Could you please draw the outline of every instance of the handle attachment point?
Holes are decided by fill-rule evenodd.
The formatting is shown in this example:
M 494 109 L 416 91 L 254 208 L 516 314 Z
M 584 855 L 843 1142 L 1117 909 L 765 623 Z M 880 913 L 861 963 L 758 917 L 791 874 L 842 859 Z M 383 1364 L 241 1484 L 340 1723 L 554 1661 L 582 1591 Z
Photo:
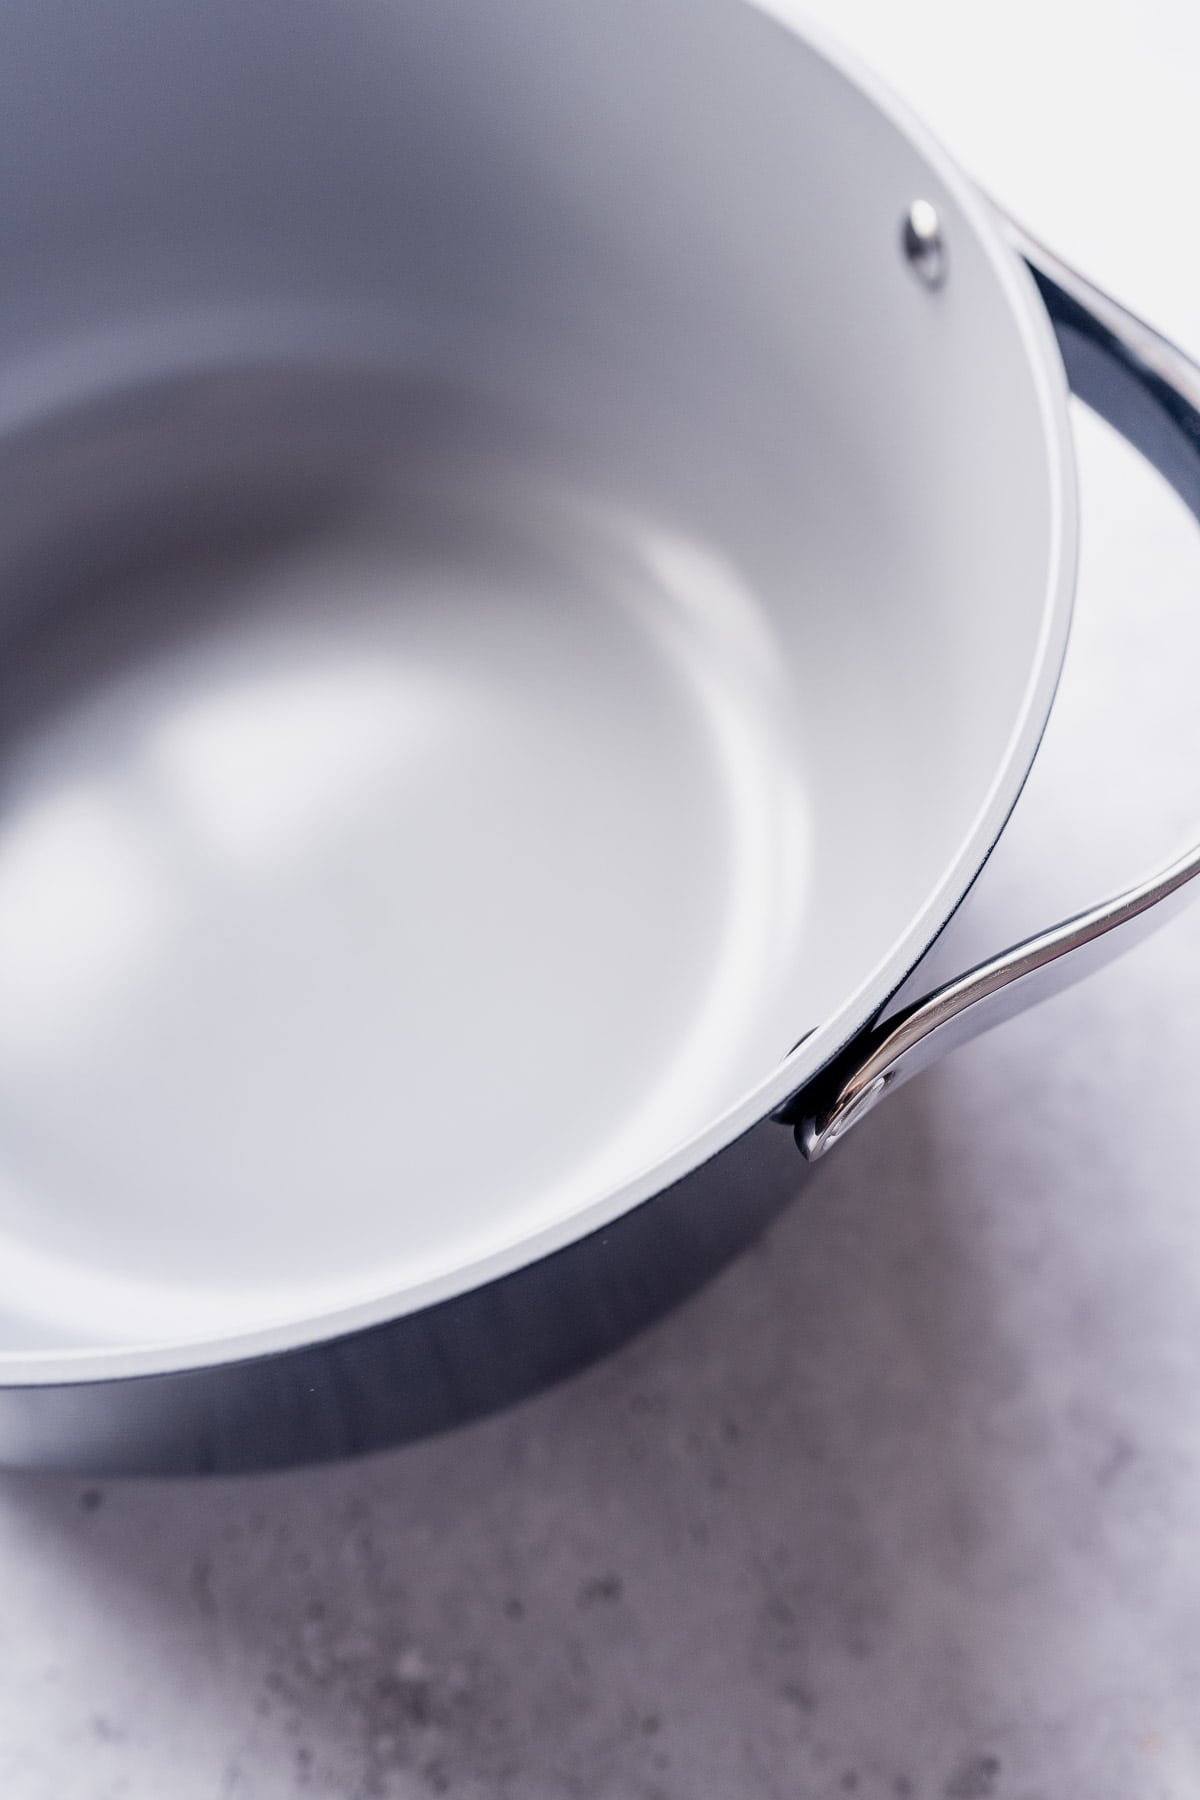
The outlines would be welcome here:
M 1199 891 L 1200 846 L 1195 846 L 1160 873 L 1095 908 L 1006 951 L 882 1022 L 870 1023 L 787 1110 L 801 1151 L 810 1162 L 819 1159 L 892 1090 L 953 1048 L 1071 984 L 1127 949 L 1174 913 L 1177 903 Z M 1200 520 L 1200 366 L 1002 216 L 1009 242 L 1029 267 L 1054 326 L 1072 391 L 1118 431 L 1153 464 Z M 904 243 L 919 205 L 911 213 Z
M 936 290 L 944 284 L 947 267 L 947 255 L 943 230 L 937 210 L 929 200 L 918 199 L 913 202 L 905 219 L 902 234 L 904 253 L 917 276 L 929 289 Z

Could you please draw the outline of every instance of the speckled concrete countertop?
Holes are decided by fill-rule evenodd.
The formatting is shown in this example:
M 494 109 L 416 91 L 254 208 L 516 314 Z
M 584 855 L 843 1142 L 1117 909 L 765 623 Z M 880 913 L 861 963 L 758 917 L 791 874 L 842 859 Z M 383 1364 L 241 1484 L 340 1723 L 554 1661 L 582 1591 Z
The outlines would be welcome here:
M 1108 974 L 968 1051 L 888 1104 L 842 1148 L 771 1237 L 682 1313 L 575 1384 L 452 1437 L 359 1464 L 243 1482 L 162 1485 L 0 1477 L 0 1794 L 7 1800 L 411 1800 L 445 1793 L 466 1800 L 834 1800 L 1191 1800 L 1200 1790 L 1200 909 Z M 1200 13 L 1185 0 L 1020 0 L 965 8 L 946 0 L 824 0 L 812 9 L 909 95 L 967 164 L 1038 231 L 1182 340 L 1199 347 Z M 1200 541 L 1182 512 L 1104 431 L 1081 426 L 1085 549 L 1076 640 L 1054 727 L 1011 834 L 958 923 L 945 960 L 975 955 L 1142 870 L 1200 823 Z

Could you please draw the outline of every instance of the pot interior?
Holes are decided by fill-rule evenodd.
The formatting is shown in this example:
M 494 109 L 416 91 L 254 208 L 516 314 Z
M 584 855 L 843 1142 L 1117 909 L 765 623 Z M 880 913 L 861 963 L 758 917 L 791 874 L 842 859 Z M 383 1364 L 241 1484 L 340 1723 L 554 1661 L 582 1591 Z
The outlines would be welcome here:
M 583 1228 L 704 1155 L 715 1125 L 767 1091 L 801 1038 L 834 1048 L 904 974 L 960 897 L 1014 798 L 1047 707 L 1066 622 L 1061 395 L 1027 294 L 943 165 L 812 48 L 738 0 L 438 0 L 425 6 L 318 0 L 67 4 L 9 7 L 0 21 L 0 166 L 17 172 L 0 297 L 0 1354 L 12 1380 L 35 1353 L 191 1343 L 198 1358 L 242 1335 L 402 1309 Z M 939 207 L 950 253 L 945 287 L 926 288 L 901 254 L 902 219 L 918 196 Z

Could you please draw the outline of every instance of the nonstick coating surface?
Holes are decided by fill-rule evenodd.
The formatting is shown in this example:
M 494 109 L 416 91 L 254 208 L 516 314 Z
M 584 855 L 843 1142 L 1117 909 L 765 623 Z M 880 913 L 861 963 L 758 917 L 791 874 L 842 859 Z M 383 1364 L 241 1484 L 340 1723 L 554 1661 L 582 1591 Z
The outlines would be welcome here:
M 1045 721 L 1065 637 L 1075 542 L 1061 370 L 1033 291 L 965 182 L 916 129 L 775 22 L 728 0 L 408 7 L 215 4 L 77 9 L 53 35 L 18 8 L 0 22 L 0 153 L 24 175 L 0 307 L 0 712 L 0 1376 L 26 1383 L 225 1361 L 415 1312 L 584 1236 L 704 1163 L 811 1076 L 910 969 L 969 883 L 1008 814 Z M 900 225 L 916 196 L 938 205 L 952 256 L 944 289 L 926 289 L 900 252 Z M 48 139 L 37 95 L 58 93 L 71 129 Z

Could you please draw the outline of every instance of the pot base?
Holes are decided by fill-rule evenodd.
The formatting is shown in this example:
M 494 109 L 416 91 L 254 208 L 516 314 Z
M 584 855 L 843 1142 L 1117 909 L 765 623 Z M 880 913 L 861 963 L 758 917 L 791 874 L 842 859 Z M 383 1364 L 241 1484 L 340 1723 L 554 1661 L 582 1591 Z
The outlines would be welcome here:
M 573 1213 L 667 1155 L 782 1060 L 797 1035 L 780 981 L 803 908 L 808 829 L 794 727 L 774 702 L 771 633 L 752 596 L 696 545 L 548 461 L 532 430 L 475 397 L 389 372 L 264 368 L 135 390 L 55 419 L 6 447 L 0 480 L 19 519 L 0 694 L 6 782 L 0 829 L 0 1081 L 0 1343 L 13 1350 L 206 1339 L 329 1312 L 429 1280 Z

